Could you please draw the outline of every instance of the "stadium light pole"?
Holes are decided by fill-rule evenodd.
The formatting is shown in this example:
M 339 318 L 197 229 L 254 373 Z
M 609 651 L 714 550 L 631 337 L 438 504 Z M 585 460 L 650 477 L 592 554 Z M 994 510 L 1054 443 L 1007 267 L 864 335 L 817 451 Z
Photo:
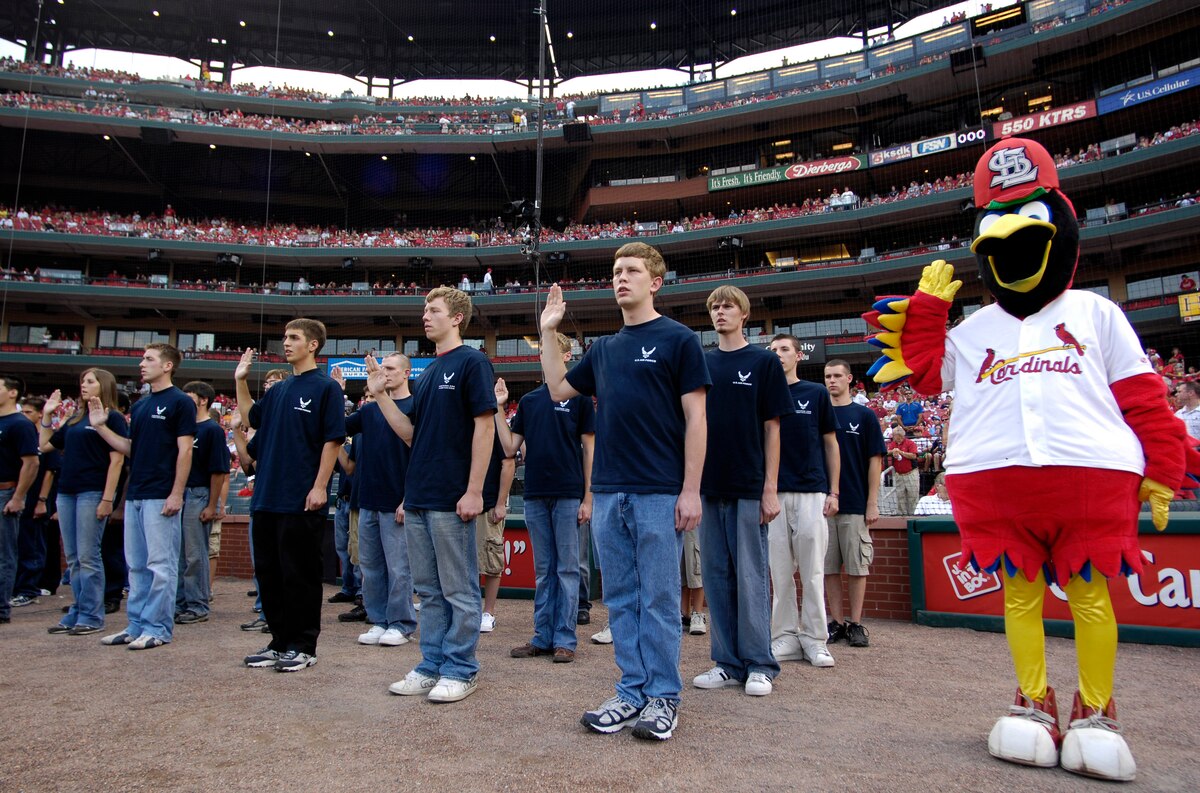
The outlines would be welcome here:
M 535 154 L 535 194 L 529 254 L 535 270 L 535 324 L 538 320 L 538 311 L 541 282 L 541 256 L 540 247 L 542 227 L 541 219 L 543 190 L 545 115 L 545 104 L 544 97 L 546 74 L 547 22 L 547 0 L 540 0 L 537 12 L 539 32 L 538 112 L 536 149 Z

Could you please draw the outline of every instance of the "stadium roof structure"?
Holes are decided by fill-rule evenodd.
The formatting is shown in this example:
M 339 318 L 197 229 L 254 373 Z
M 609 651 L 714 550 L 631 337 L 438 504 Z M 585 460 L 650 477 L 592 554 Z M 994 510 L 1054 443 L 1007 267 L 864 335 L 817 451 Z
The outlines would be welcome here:
M 65 62 L 73 50 L 91 48 L 171 56 L 193 61 L 311 70 L 394 83 L 431 78 L 484 78 L 536 84 L 539 69 L 537 0 L 424 0 L 420 2 L 373 0 L 333 3 L 322 0 L 29 0 L 11 0 L 0 7 L 0 37 L 25 44 Z M 635 4 L 622 0 L 546 0 L 553 63 L 548 63 L 547 76 L 555 82 L 577 76 L 665 68 L 696 74 L 739 57 L 838 36 L 864 37 L 867 32 L 898 25 L 919 15 L 952 5 L 955 0 L 649 0 Z

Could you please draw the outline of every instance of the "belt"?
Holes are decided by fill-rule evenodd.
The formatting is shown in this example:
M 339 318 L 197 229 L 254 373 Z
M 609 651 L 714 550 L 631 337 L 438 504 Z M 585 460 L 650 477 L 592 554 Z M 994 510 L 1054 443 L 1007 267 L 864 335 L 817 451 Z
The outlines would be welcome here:
M 11 489 L 15 489 L 17 483 L 14 481 L 10 482 L 0 482 L 0 490 Z

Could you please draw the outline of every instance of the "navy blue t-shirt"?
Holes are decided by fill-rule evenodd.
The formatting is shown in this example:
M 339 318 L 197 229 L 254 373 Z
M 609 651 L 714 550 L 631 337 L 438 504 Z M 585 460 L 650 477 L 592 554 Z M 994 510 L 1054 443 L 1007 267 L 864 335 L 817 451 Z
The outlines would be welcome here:
M 17 482 L 23 465 L 22 457 L 37 456 L 39 444 L 38 434 L 33 423 L 18 411 L 0 418 L 0 482 Z
M 393 430 L 383 415 L 379 405 L 372 402 L 346 418 L 346 433 L 352 434 L 362 433 L 363 440 L 356 459 L 355 478 L 360 489 L 358 501 L 361 508 L 381 512 L 393 512 L 404 501 L 406 477 L 410 455 L 410 448 Z M 413 397 L 409 397 L 392 401 L 406 415 L 412 411 Z
M 415 383 L 413 412 L 409 415 L 415 427 L 405 488 L 405 505 L 409 508 L 452 512 L 469 486 L 474 417 L 495 412 L 496 404 L 493 387 L 494 374 L 491 364 L 482 353 L 464 344 L 434 358 Z
M 497 431 L 493 443 L 492 452 L 482 491 L 483 508 L 486 512 L 496 506 L 498 500 L 501 469 L 503 461 L 508 457 L 505 453 Z
M 231 458 L 226 442 L 226 437 L 221 425 L 211 419 L 196 423 L 196 430 L 193 442 L 193 453 L 190 473 L 186 485 L 189 488 L 199 487 L 210 488 L 212 473 L 229 474 L 231 465 Z
M 357 462 L 358 462 L 362 445 L 362 434 L 352 435 L 350 447 L 347 453 L 348 459 L 356 464 L 355 470 L 355 474 L 351 475 L 347 495 L 350 511 L 358 511 L 360 507 L 359 500 L 361 493 L 361 489 L 357 477 Z
M 252 511 L 299 514 L 304 512 L 306 498 L 316 479 L 324 444 L 332 441 L 341 442 L 345 437 L 344 400 L 341 388 L 324 372 L 313 369 L 284 380 L 267 391 L 252 407 L 249 414 L 250 425 L 257 430 L 257 477 L 252 503 Z
M 823 385 L 801 380 L 789 385 L 793 411 L 781 417 L 781 453 L 778 492 L 815 493 L 830 493 L 823 436 L 838 429 L 838 422 L 827 390 Z
M 839 426 L 837 432 L 840 454 L 839 514 L 865 514 L 870 457 L 886 455 L 886 448 L 877 416 L 870 409 L 854 403 L 844 406 L 834 406 L 833 410 Z
M 714 498 L 760 500 L 765 480 L 764 423 L 792 411 L 785 375 L 778 358 L 774 353 L 752 345 L 746 345 L 734 351 L 710 350 L 704 355 L 712 383 L 707 395 L 707 449 L 701 483 L 701 494 Z
M 131 412 L 131 448 L 129 482 L 126 500 L 165 499 L 170 495 L 174 485 L 178 450 L 177 438 L 194 436 L 196 427 L 196 406 L 192 399 L 177 387 L 171 386 L 141 398 L 133 406 Z
M 85 413 L 77 423 L 61 425 L 50 438 L 51 445 L 63 452 L 58 485 L 58 491 L 69 496 L 87 492 L 104 491 L 113 447 L 91 427 L 88 417 Z M 119 411 L 110 410 L 105 425 L 120 437 L 129 437 L 129 423 Z
M 685 420 L 680 397 L 711 384 L 700 343 L 693 331 L 670 318 L 661 316 L 651 321 L 623 328 L 615 334 L 598 339 L 565 377 L 569 385 L 580 394 L 598 397 L 595 450 L 592 481 L 592 492 L 624 492 L 658 494 L 678 494 L 683 485 Z
M 353 479 L 353 475 L 346 472 L 340 462 L 335 462 L 335 471 L 338 475 L 338 482 L 337 495 L 339 499 L 348 499 L 350 495 Z M 348 458 L 351 460 L 355 459 L 353 452 L 353 444 L 351 439 L 347 439 L 343 444 Z
M 595 413 L 591 397 L 578 396 L 562 402 L 553 401 L 545 384 L 521 398 L 511 426 L 512 432 L 525 437 L 525 459 L 524 497 L 545 499 L 582 498 L 584 491 L 581 436 L 595 433 Z

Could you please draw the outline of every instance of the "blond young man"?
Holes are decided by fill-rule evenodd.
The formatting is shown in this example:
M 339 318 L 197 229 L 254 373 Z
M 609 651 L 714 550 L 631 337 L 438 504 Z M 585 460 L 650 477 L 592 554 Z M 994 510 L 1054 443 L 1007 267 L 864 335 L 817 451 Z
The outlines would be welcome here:
M 442 287 L 428 293 L 422 318 L 426 337 L 435 344 L 437 357 L 415 382 L 413 410 L 406 416 L 391 399 L 378 399 L 386 391 L 386 377 L 373 357 L 367 356 L 368 386 L 393 430 L 410 446 L 412 454 L 406 479 L 404 503 L 409 559 L 415 588 L 422 602 L 419 615 L 421 662 L 389 691 L 404 696 L 424 696 L 432 702 L 457 702 L 475 692 L 479 665 L 475 652 L 480 632 L 481 610 L 475 520 L 484 509 L 484 485 L 496 432 L 493 422 L 495 407 L 492 367 L 484 354 L 463 344 L 462 333 L 471 321 L 472 299 L 460 290 Z
M 677 617 L 681 532 L 695 530 L 701 517 L 700 480 L 706 448 L 705 392 L 710 383 L 701 347 L 693 331 L 655 311 L 653 297 L 662 286 L 667 266 L 658 251 L 643 243 L 628 243 L 615 252 L 611 285 L 624 322 L 620 332 L 597 340 L 568 374 L 555 336 L 567 310 L 560 287 L 551 287 L 541 319 L 541 360 L 547 388 L 556 402 L 580 395 L 596 396 L 599 402 L 594 469 L 592 526 L 605 584 L 616 661 L 621 672 L 615 695 L 580 718 L 585 727 L 595 732 L 614 733 L 632 725 L 635 738 L 668 740 L 677 726 L 679 694 L 682 686 L 678 663 L 682 631 Z

